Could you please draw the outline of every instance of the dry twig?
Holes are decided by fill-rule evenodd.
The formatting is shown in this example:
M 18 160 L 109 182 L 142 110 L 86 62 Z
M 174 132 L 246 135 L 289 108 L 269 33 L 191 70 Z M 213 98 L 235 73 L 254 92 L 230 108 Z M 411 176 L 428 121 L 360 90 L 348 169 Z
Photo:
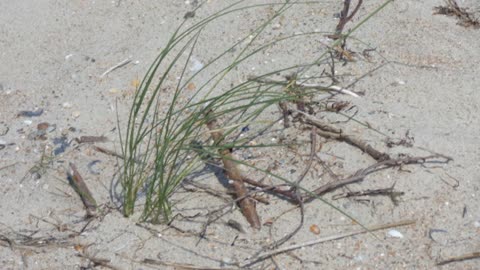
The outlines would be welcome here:
M 459 25 L 466 27 L 480 28 L 480 21 L 476 18 L 474 18 L 474 15 L 468 12 L 467 13 L 467 9 L 459 7 L 455 0 L 445 0 L 445 6 L 438 6 L 434 8 L 434 14 L 437 15 L 437 14 L 456 17 Z
M 344 133 L 343 130 L 325 123 L 314 117 L 308 114 L 304 113 L 300 111 L 295 111 L 301 114 L 306 118 L 307 123 L 314 126 L 318 128 L 317 133 L 321 136 L 327 138 L 331 138 L 342 141 L 346 142 L 360 149 L 371 156 L 373 158 L 378 161 L 386 160 L 390 158 L 388 154 L 382 152 L 375 149 L 371 145 L 364 141 L 360 139 L 350 135 Z
M 336 37 L 337 40 L 340 36 L 345 26 L 348 21 L 352 20 L 353 16 L 357 13 L 363 1 L 364 0 L 358 0 L 357 6 L 355 8 L 351 13 L 352 14 L 348 15 L 350 6 L 351 0 L 344 0 L 344 5 L 343 9 L 340 14 L 340 18 L 339 22 L 336 27 L 335 33 Z

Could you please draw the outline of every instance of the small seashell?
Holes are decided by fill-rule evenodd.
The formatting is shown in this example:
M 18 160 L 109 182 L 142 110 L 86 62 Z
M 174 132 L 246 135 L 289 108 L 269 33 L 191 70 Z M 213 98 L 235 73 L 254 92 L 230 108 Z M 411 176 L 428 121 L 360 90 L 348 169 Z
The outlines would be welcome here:
M 71 108 L 72 106 L 73 105 L 69 102 L 64 102 L 62 105 L 63 108 Z
M 281 24 L 279 23 L 275 23 L 277 24 L 273 24 L 272 27 L 273 30 L 277 30 L 281 28 Z
M 474 224 L 475 229 L 476 228 L 480 228 L 480 221 L 475 221 Z
M 389 230 L 387 233 L 387 236 L 393 238 L 404 238 L 403 234 L 396 230 L 392 229 L 393 230 Z
M 318 226 L 315 224 L 311 225 L 309 228 L 310 232 L 311 232 L 317 235 L 320 234 L 320 230 Z
M 273 223 L 273 218 L 270 218 L 266 220 L 263 224 L 265 226 L 271 226 Z
M 72 112 L 72 117 L 74 118 L 78 118 L 79 117 L 81 113 L 79 111 L 76 111 Z
M 187 85 L 187 89 L 191 91 L 195 90 L 196 88 L 195 84 L 192 82 L 191 82 Z
M 198 72 L 200 70 L 204 67 L 204 64 L 200 61 L 197 59 L 193 57 L 191 58 L 192 66 L 190 67 L 190 71 L 194 72 Z

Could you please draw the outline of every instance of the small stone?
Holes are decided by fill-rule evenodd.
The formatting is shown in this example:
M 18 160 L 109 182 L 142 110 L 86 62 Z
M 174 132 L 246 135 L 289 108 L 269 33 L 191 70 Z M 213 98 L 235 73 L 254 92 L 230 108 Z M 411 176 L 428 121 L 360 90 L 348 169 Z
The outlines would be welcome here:
M 37 117 L 43 114 L 44 110 L 39 108 L 34 111 L 22 111 L 17 114 L 18 117 Z
M 41 130 L 43 131 L 48 130 L 46 129 L 50 126 L 49 123 L 45 122 L 41 122 L 43 123 L 39 123 L 37 126 L 37 130 Z
M 6 135 L 9 131 L 9 127 L 4 123 L 0 123 L 0 136 L 2 136 Z
M 71 108 L 72 106 L 73 105 L 69 102 L 64 102 L 62 105 L 63 108 Z

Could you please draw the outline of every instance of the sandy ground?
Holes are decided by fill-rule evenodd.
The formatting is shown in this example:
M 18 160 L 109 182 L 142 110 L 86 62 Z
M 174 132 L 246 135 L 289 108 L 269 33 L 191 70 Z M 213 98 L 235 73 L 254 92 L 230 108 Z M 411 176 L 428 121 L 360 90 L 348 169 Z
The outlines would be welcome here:
M 265 226 L 258 232 L 251 231 L 238 209 L 229 213 L 209 226 L 204 239 L 198 237 L 209 212 L 226 202 L 203 192 L 180 190 L 176 197 L 175 212 L 191 217 L 176 220 L 173 224 L 178 230 L 162 225 L 136 224 L 136 217 L 126 219 L 113 207 L 119 203 L 111 196 L 119 164 L 115 158 L 95 151 L 91 145 L 79 145 L 72 139 L 86 135 L 104 135 L 110 141 L 99 145 L 119 151 L 117 119 L 125 120 L 135 87 L 186 12 L 191 11 L 196 1 L 159 1 L 24 0 L 0 2 L 0 140 L 4 146 L 0 151 L 0 269 L 92 269 L 94 258 L 108 260 L 108 264 L 116 269 L 189 269 L 174 264 L 189 264 L 206 269 L 236 267 L 269 243 L 293 230 L 299 221 L 299 210 L 284 214 L 270 226 Z M 392 138 L 412 137 L 414 147 L 385 147 L 385 137 L 352 122 L 345 125 L 348 130 L 361 135 L 384 152 L 429 155 L 426 149 L 453 157 L 453 161 L 446 165 L 411 166 L 389 170 L 370 176 L 361 183 L 350 186 L 351 191 L 392 187 L 404 193 L 397 206 L 386 196 L 333 200 L 333 196 L 346 190 L 338 190 L 323 197 L 367 226 L 403 220 L 416 220 L 415 225 L 396 228 L 401 237 L 390 237 L 387 230 L 342 239 L 295 250 L 253 265 L 260 269 L 479 269 L 480 259 L 451 263 L 441 267 L 434 264 L 447 258 L 480 251 L 480 145 L 477 138 L 480 133 L 480 30 L 458 26 L 454 18 L 432 14 L 433 7 L 443 4 L 440 0 L 394 1 L 353 35 L 363 42 L 349 41 L 349 48 L 360 53 L 369 45 L 377 50 L 367 59 L 358 55 L 356 61 L 337 67 L 341 85 L 346 86 L 361 78 L 348 89 L 364 93 L 361 98 L 339 97 L 355 104 L 359 110 L 357 117 Z M 271 13 L 272 8 L 264 7 L 230 16 L 224 20 L 205 29 L 194 56 L 204 63 Z M 268 36 L 311 30 L 332 32 L 337 22 L 334 15 L 341 9 L 340 1 L 323 1 L 323 3 L 299 6 L 288 11 L 280 23 L 266 30 Z M 305 225 L 284 246 L 359 229 L 350 219 L 318 200 L 305 205 Z M 247 63 L 232 79 L 236 84 L 252 74 L 313 57 L 322 51 L 321 37 L 278 46 Z M 280 164 L 276 172 L 287 177 L 298 178 L 308 157 L 309 135 L 294 128 L 283 130 L 268 133 L 267 139 L 294 138 L 303 143 L 296 154 L 289 151 L 253 150 L 259 164 L 267 166 L 274 160 Z M 336 174 L 345 177 L 373 163 L 372 159 L 357 149 L 342 143 L 325 141 L 320 155 Z M 82 235 L 74 235 L 87 225 L 83 205 L 66 180 L 66 170 L 70 161 L 76 164 L 106 215 L 89 223 Z M 292 207 L 288 203 L 270 196 L 271 205 L 259 205 L 259 213 L 265 223 Z M 304 184 L 313 186 L 331 181 L 317 164 Z M 195 19 L 210 14 L 230 1 L 210 0 L 195 15 Z M 225 193 L 225 187 L 210 173 L 195 180 Z M 383 1 L 366 1 L 357 15 L 354 24 L 374 10 Z M 125 59 L 132 59 L 128 64 L 102 77 L 102 73 Z M 240 222 L 247 233 L 240 233 L 225 224 L 229 220 Z M 37 125 L 43 122 L 51 124 L 45 135 L 37 134 Z M 474 1 L 457 1 L 474 11 L 480 8 Z M 21 111 L 42 111 L 41 115 L 30 117 L 19 115 Z M 318 235 L 309 230 L 313 224 L 319 227 Z

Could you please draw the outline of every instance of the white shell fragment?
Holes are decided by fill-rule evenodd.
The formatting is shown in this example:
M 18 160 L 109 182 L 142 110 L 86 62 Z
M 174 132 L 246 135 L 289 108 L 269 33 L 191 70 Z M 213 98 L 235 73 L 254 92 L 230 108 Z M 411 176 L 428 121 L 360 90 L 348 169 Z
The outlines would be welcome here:
M 193 57 L 192 56 L 190 60 L 192 64 L 190 67 L 190 71 L 195 72 L 199 71 L 200 70 L 204 67 L 204 64 L 199 60 Z
M 403 234 L 396 230 L 392 229 L 393 230 L 389 230 L 387 233 L 387 236 L 393 238 L 404 238 Z

